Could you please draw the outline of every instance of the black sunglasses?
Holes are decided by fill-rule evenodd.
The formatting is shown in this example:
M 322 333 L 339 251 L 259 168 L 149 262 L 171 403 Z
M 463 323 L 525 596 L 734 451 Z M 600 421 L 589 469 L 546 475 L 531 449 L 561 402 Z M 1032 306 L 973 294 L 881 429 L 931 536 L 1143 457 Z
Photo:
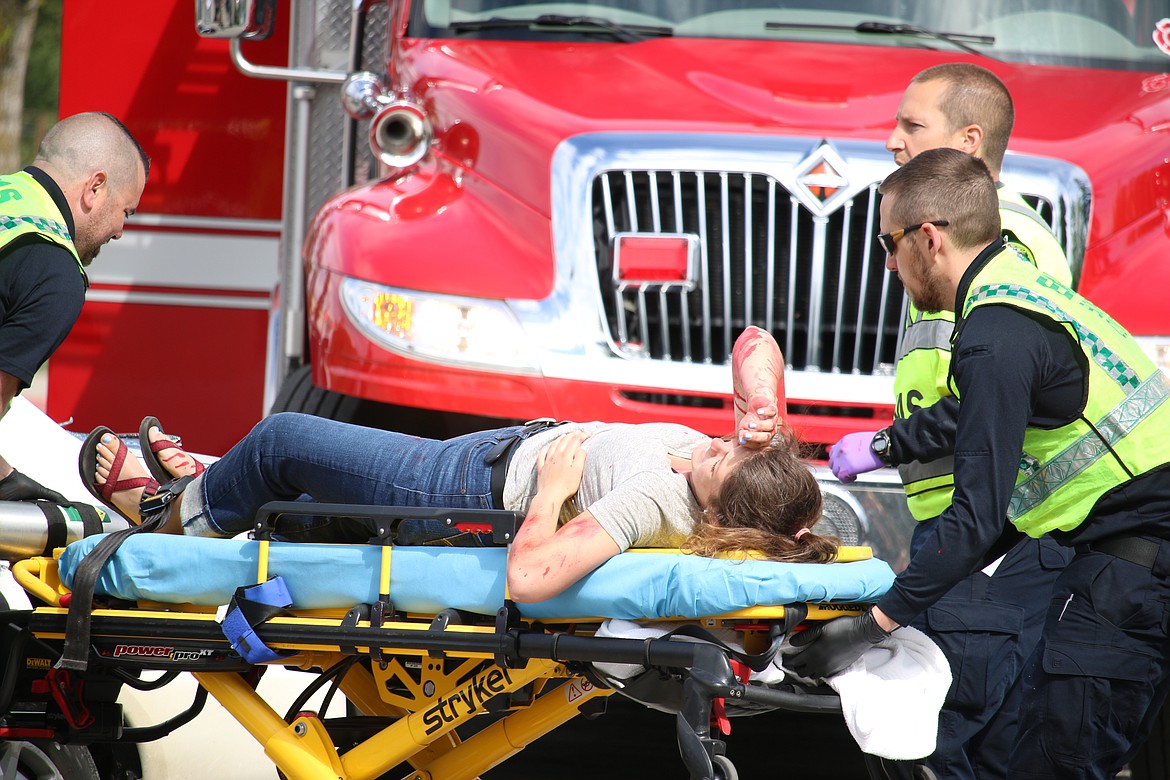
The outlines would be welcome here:
M 887 255 L 893 255 L 895 250 L 895 245 L 904 235 L 919 229 L 925 225 L 929 224 L 939 227 L 944 227 L 949 225 L 949 220 L 934 220 L 909 226 L 887 233 L 881 233 L 877 235 L 877 241 Z

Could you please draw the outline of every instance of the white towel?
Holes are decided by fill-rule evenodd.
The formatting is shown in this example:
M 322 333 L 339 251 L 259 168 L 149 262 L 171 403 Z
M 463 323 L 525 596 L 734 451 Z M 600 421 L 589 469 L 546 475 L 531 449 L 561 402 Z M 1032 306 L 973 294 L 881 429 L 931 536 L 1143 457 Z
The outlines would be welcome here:
M 44 486 L 64 494 L 68 499 L 100 506 L 84 487 L 78 472 L 78 457 L 82 440 L 65 430 L 23 397 L 14 398 L 9 411 L 0 422 L 0 440 L 12 444 L 6 447 L 4 454 L 10 464 Z
M 938 717 L 951 683 L 949 664 L 940 649 L 923 633 L 913 627 L 901 627 L 880 643 L 868 649 L 857 662 L 827 681 L 840 697 L 844 716 L 850 733 L 864 752 L 889 759 L 900 760 L 925 758 L 934 752 L 937 738 Z

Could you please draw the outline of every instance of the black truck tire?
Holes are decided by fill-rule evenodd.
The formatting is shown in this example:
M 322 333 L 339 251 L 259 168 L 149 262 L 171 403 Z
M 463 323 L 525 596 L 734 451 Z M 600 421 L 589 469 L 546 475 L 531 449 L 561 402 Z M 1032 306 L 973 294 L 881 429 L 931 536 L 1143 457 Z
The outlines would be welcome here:
M 322 389 L 312 384 L 311 365 L 307 364 L 292 371 L 285 379 L 272 405 L 272 413 L 288 411 L 303 413 L 344 422 L 358 422 L 360 399 Z
M 442 439 L 482 430 L 516 424 L 518 420 L 507 420 L 394 405 L 349 396 L 315 386 L 312 381 L 311 365 L 307 364 L 290 372 L 284 380 L 270 409 L 271 414 L 282 412 L 297 412 L 349 423 L 425 437 Z

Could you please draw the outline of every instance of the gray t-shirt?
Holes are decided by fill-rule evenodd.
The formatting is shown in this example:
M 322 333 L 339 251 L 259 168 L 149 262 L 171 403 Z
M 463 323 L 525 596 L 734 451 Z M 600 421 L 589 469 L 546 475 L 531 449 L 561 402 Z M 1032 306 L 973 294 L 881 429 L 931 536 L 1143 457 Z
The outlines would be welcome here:
M 537 490 L 536 460 L 542 448 L 561 436 L 579 430 L 592 434 L 583 446 L 586 453 L 586 463 L 576 501 L 580 511 L 589 511 L 620 548 L 676 546 L 686 538 L 702 517 L 702 511 L 694 497 L 684 476 L 672 470 L 668 454 L 673 453 L 688 460 L 694 447 L 710 441 L 709 437 L 685 426 L 663 423 L 625 424 L 593 423 L 567 423 L 536 434 L 519 445 L 509 465 L 504 492 L 504 504 L 507 509 L 526 512 Z

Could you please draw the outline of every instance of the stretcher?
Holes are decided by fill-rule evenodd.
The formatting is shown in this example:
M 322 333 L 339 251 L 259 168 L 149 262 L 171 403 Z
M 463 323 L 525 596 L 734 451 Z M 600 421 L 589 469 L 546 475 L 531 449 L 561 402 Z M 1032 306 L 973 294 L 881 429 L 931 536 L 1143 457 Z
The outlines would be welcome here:
M 742 556 L 713 560 L 666 550 L 621 553 L 556 598 L 534 605 L 510 601 L 503 579 L 508 546 L 522 517 L 518 514 L 313 504 L 315 513 L 368 519 L 378 531 L 367 545 L 319 545 L 278 542 L 280 517 L 307 512 L 304 503 L 276 503 L 262 509 L 250 539 L 200 539 L 144 533 L 130 534 L 99 568 L 92 598 L 73 590 L 79 567 L 110 534 L 86 537 L 50 554 L 15 561 L 12 572 L 37 605 L 31 612 L 8 613 L 0 642 L 7 682 L 0 691 L 0 737 L 85 744 L 156 739 L 192 719 L 210 694 L 256 739 L 283 776 L 297 780 L 399 777 L 421 780 L 475 778 L 578 715 L 598 712 L 614 692 L 676 714 L 679 752 L 690 778 L 736 778 L 724 737 L 726 717 L 782 709 L 804 712 L 840 712 L 840 702 L 830 689 L 793 680 L 764 685 L 750 676 L 772 662 L 780 642 L 808 623 L 862 610 L 891 586 L 893 572 L 864 548 L 842 548 L 841 563 L 783 564 Z M 116 700 L 120 686 L 157 687 L 185 670 L 202 686 L 187 711 L 153 727 L 124 729 Z M 260 675 L 271 664 L 310 671 L 311 684 L 287 712 L 278 713 L 254 690 Z M 485 546 L 395 546 L 402 522 L 438 522 Z M 638 639 L 596 635 L 607 617 L 677 627 L 662 638 Z M 304 704 L 322 690 L 345 695 L 350 715 L 326 718 Z M 600 671 L 608 663 L 645 669 L 633 678 L 618 678 Z

